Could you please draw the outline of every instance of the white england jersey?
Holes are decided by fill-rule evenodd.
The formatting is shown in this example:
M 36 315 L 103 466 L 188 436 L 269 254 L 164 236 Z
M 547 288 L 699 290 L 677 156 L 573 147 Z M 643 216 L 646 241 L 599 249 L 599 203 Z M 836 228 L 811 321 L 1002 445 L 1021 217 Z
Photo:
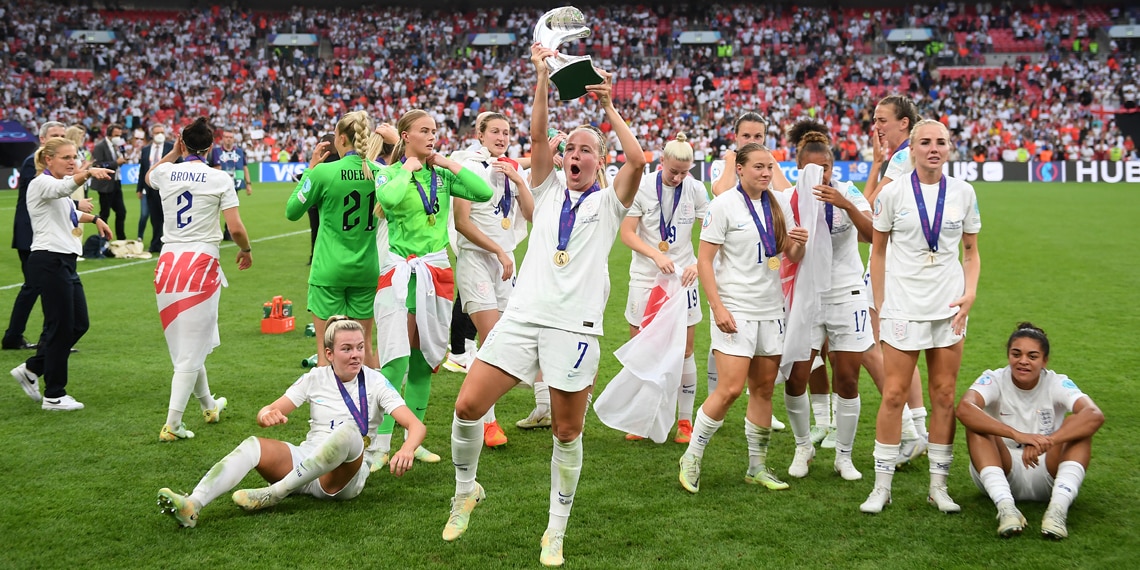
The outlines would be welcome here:
M 696 260 L 692 245 L 692 234 L 696 219 L 702 219 L 707 215 L 709 201 L 704 185 L 687 175 L 680 185 L 681 189 L 680 199 L 674 212 L 672 205 L 676 188 L 662 184 L 662 197 L 659 203 L 657 196 L 657 184 L 662 175 L 659 171 L 651 176 L 643 176 L 636 197 L 626 217 L 640 218 L 636 232 L 639 238 L 656 249 L 662 240 L 660 231 L 662 210 L 669 228 L 665 239 L 670 249 L 665 253 L 674 263 L 679 274 L 684 268 L 695 264 Z M 630 286 L 652 288 L 659 270 L 653 260 L 633 251 L 630 267 Z
M 210 167 L 198 160 L 176 164 L 163 163 L 154 167 L 150 174 L 151 186 L 159 190 L 164 219 L 162 243 L 191 243 L 196 242 L 217 244 L 223 239 L 219 219 L 221 211 L 239 206 L 237 195 L 233 190 L 233 181 L 226 173 Z
M 908 147 L 894 153 L 888 162 L 886 170 L 882 178 L 890 178 L 893 182 L 908 177 L 915 167 L 910 159 L 910 148 L 908 144 Z
M 749 199 L 734 187 L 713 199 L 703 223 L 700 240 L 721 246 L 714 264 L 717 290 L 725 307 L 731 312 L 749 320 L 767 320 L 784 318 L 784 304 L 779 271 L 770 269 L 760 239 L 760 234 L 744 200 Z M 787 228 L 793 224 L 793 216 L 787 196 L 781 192 L 771 192 L 773 209 L 781 208 Z M 751 200 L 762 225 L 766 222 L 760 200 Z
M 331 365 L 314 368 L 302 376 L 286 390 L 285 395 L 295 405 L 299 407 L 308 401 L 310 408 L 310 429 L 305 439 L 305 444 L 318 444 L 344 422 L 357 425 L 336 384 L 340 381 L 334 376 Z M 380 372 L 367 367 L 361 367 L 365 374 L 366 397 L 368 408 L 368 433 L 373 435 L 386 415 L 406 404 L 400 395 Z M 343 385 L 355 405 L 359 408 L 359 397 L 358 378 Z M 378 438 L 373 437 L 373 448 L 379 444 Z
M 860 290 L 864 287 L 863 274 L 863 266 L 858 247 L 858 231 L 848 213 L 843 209 L 836 207 L 832 211 L 831 238 L 833 251 L 832 266 L 831 289 L 820 296 L 825 303 L 836 302 L 852 298 L 852 290 Z M 834 187 L 861 212 L 871 212 L 870 205 L 860 191 L 851 182 L 834 182 Z M 821 204 L 821 211 L 826 212 L 826 206 Z
M 959 246 L 963 234 L 977 234 L 981 228 L 980 212 L 974 188 L 968 182 L 948 177 L 943 219 L 938 240 L 938 251 L 932 255 L 924 236 L 911 183 L 911 177 L 889 183 L 877 196 L 874 211 L 874 230 L 891 234 L 886 253 L 885 280 L 881 318 L 920 321 L 942 320 L 953 316 L 959 310 L 949 305 L 965 291 L 964 271 L 959 259 Z M 930 222 L 935 214 L 939 184 L 920 184 Z
M 612 186 L 591 194 L 579 206 L 566 251 L 570 262 L 559 268 L 553 260 L 557 250 L 560 215 L 565 198 L 565 185 L 560 184 L 556 171 L 552 171 L 546 180 L 532 189 L 535 201 L 532 230 L 527 252 L 519 270 L 517 282 L 506 312 L 512 314 L 515 320 L 599 337 L 603 332 L 603 316 L 609 295 L 608 258 L 620 225 L 628 210 L 619 200 Z M 583 193 L 570 191 L 571 204 L 577 204 Z
M 500 204 L 505 192 L 505 184 L 509 183 L 511 192 L 510 217 L 514 221 L 514 214 L 519 206 L 517 201 L 518 187 L 503 174 L 495 172 L 490 161 L 497 160 L 492 158 L 487 162 L 476 160 L 463 160 L 462 166 L 482 177 L 493 190 L 492 198 L 486 202 L 470 202 L 470 218 L 473 224 L 506 252 L 512 252 L 515 248 L 517 241 L 514 227 L 503 228 L 504 215 Z M 482 252 L 486 251 L 459 233 L 456 243 L 460 249 Z M 518 164 L 511 161 L 516 169 Z
M 1044 368 L 1037 384 L 1032 390 L 1022 390 L 1013 383 L 1010 367 L 1008 366 L 996 371 L 986 370 L 969 389 L 979 394 L 985 402 L 984 410 L 988 415 L 1020 432 L 1048 436 L 1060 429 L 1066 413 L 1071 413 L 1076 402 L 1084 395 L 1073 381 L 1066 376 Z M 1011 439 L 1003 438 L 1007 447 L 1015 449 L 1019 446 Z

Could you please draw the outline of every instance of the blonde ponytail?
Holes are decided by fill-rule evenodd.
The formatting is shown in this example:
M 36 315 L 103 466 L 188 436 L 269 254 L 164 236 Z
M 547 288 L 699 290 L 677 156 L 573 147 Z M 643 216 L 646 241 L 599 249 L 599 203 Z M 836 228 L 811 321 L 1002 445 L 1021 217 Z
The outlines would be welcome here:
M 336 129 L 337 134 L 344 134 L 362 160 L 361 169 L 365 180 L 373 180 L 373 174 L 369 165 L 368 151 L 370 139 L 373 135 L 371 121 L 366 111 L 354 111 L 344 115 L 337 124 Z

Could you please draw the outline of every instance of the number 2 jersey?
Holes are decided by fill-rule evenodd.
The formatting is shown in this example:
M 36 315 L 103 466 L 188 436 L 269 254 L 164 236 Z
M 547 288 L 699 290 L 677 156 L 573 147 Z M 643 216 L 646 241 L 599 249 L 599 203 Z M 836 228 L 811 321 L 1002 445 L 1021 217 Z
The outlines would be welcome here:
M 223 237 L 219 221 L 220 212 L 239 205 L 237 196 L 233 189 L 232 179 L 224 172 L 210 167 L 198 159 L 177 164 L 162 163 L 154 167 L 150 174 L 150 185 L 159 190 L 164 216 L 162 241 L 167 244 L 184 243 L 206 243 L 217 246 Z
M 318 207 L 320 221 L 308 284 L 329 287 L 376 287 L 379 275 L 379 263 L 375 234 L 379 221 L 374 211 L 376 204 L 375 174 L 381 170 L 378 164 L 370 163 L 374 179 L 366 179 L 361 168 L 361 157 L 355 153 L 333 162 L 318 164 L 313 168 L 307 169 L 287 202 L 286 215 L 289 220 L 298 220 L 312 207 Z

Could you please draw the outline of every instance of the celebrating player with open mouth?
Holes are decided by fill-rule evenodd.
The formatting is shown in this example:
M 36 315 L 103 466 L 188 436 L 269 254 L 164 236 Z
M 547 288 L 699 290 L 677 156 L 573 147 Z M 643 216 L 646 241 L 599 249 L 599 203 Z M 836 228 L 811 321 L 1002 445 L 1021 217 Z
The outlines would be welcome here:
M 582 431 L 588 399 L 598 371 L 603 316 L 610 287 L 597 284 L 608 275 L 608 256 L 619 227 L 635 197 L 646 161 L 640 144 L 613 105 L 611 75 L 602 71 L 603 83 L 586 88 L 597 97 L 625 152 L 626 161 L 609 187 L 604 178 L 606 147 L 602 132 L 590 126 L 577 127 L 568 135 L 564 159 L 566 187 L 559 183 L 547 137 L 549 71 L 544 59 L 556 53 L 536 43 L 530 50 L 537 77 L 530 128 L 532 148 L 532 180 L 541 181 L 532 190 L 535 199 L 534 220 L 527 254 L 520 268 L 518 284 L 505 313 L 480 350 L 458 394 L 452 428 L 452 448 L 456 474 L 456 492 L 442 538 L 452 542 L 466 531 L 473 508 L 486 497 L 482 486 L 475 481 L 482 440 L 481 419 L 493 403 L 519 382 L 533 383 L 539 370 L 550 389 L 553 441 L 548 528 L 542 537 L 540 561 L 549 567 L 563 564 L 562 543 L 582 467 Z

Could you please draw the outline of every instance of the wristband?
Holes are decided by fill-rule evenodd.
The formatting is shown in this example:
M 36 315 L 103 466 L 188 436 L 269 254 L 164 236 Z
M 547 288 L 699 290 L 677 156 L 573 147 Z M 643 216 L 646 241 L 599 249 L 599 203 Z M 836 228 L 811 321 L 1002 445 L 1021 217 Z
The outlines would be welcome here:
M 93 215 L 93 219 L 89 222 L 93 224 L 94 224 L 98 222 L 101 218 L 97 215 Z
M 250 253 L 251 251 L 251 249 L 240 249 L 240 252 L 243 253 Z

